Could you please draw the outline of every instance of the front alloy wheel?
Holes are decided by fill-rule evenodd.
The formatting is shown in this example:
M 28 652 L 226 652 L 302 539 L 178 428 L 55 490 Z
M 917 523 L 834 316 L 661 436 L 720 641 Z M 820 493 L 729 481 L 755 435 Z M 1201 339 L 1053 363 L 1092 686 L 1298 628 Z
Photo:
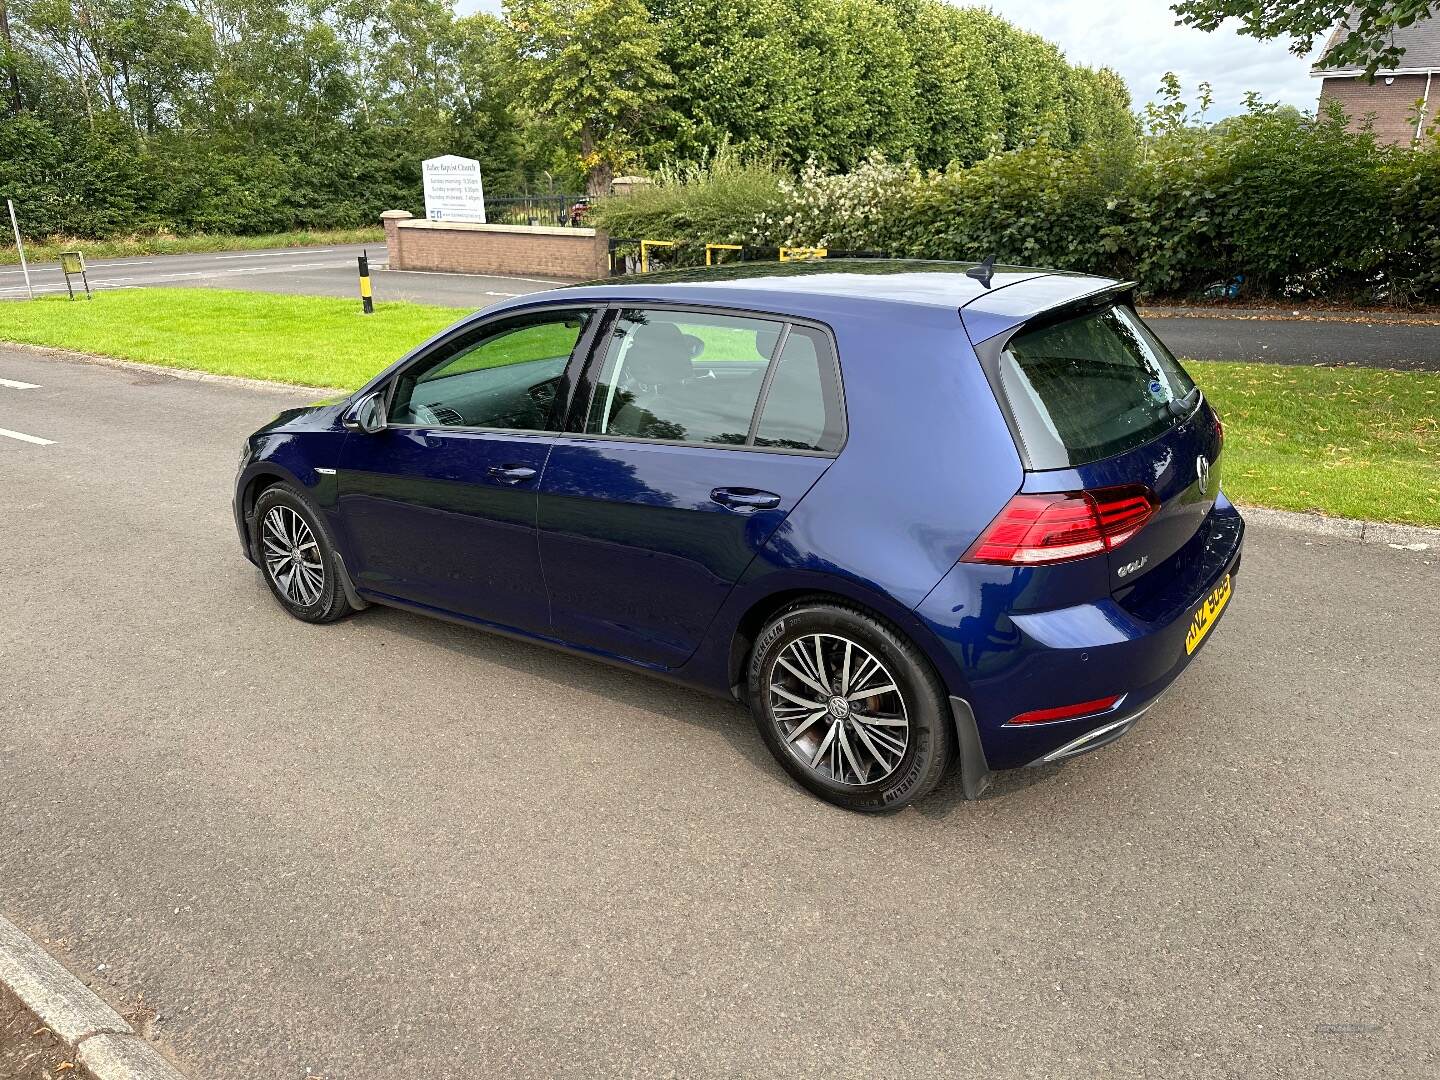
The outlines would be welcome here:
M 307 523 L 290 507 L 282 504 L 271 507 L 264 516 L 261 528 L 261 550 L 266 569 L 277 589 L 287 600 L 300 607 L 310 607 L 318 601 L 324 590 L 325 570 L 318 544 Z
M 284 483 L 277 483 L 261 492 L 256 500 L 251 520 L 254 539 L 253 553 L 257 556 L 266 582 L 272 592 L 290 614 L 306 622 L 328 623 L 353 612 L 341 581 L 341 564 L 332 540 L 322 520 L 308 505 L 295 489 Z

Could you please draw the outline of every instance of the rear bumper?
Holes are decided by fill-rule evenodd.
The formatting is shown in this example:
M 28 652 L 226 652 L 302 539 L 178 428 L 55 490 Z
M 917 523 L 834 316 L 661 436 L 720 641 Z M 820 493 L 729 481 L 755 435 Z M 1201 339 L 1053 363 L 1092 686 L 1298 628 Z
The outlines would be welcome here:
M 1058 763 L 1069 758 L 1106 746 L 1123 736 L 1158 700 L 1158 696 L 1142 707 L 1126 711 L 1119 719 L 1110 720 L 1076 737 L 1029 763 L 1031 767 Z
M 1055 763 L 1108 744 L 1123 735 L 1164 693 L 1214 635 L 1228 610 L 1228 603 L 1194 651 L 1187 651 L 1186 638 L 1195 609 L 1228 574 L 1234 586 L 1242 558 L 1244 524 L 1235 508 L 1224 500 L 1218 502 L 1187 571 L 1160 594 L 1123 605 L 1111 598 L 1054 610 L 1011 615 L 1002 611 L 975 618 L 983 635 L 935 626 L 936 613 L 965 608 L 958 590 L 942 596 L 933 610 L 922 612 L 970 683 L 951 703 L 964 756 L 967 726 L 981 752 L 978 774 L 966 780 L 966 793 L 972 797 L 983 789 L 988 770 Z M 1009 719 L 1031 709 L 1111 696 L 1122 693 L 1121 701 L 1104 713 L 1048 723 L 1011 725 Z M 984 598 L 983 586 L 973 592 Z
M 962 698 L 951 696 L 950 703 L 959 741 L 962 794 L 968 799 L 979 799 L 994 777 L 969 704 Z M 1120 708 L 1118 718 L 1109 719 L 1028 763 L 1027 767 L 1055 764 L 1110 744 L 1124 735 L 1163 696 L 1163 692 L 1139 708 Z

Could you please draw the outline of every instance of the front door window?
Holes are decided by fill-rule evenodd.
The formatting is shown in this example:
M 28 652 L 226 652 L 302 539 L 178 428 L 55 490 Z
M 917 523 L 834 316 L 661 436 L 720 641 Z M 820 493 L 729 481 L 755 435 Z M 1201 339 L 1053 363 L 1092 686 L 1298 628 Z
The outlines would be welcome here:
M 583 310 L 538 312 L 491 324 L 440 349 L 431 359 L 400 376 L 389 406 L 388 423 L 399 426 L 435 426 L 481 428 L 514 431 L 550 430 L 556 394 L 568 360 L 584 331 L 590 312 Z

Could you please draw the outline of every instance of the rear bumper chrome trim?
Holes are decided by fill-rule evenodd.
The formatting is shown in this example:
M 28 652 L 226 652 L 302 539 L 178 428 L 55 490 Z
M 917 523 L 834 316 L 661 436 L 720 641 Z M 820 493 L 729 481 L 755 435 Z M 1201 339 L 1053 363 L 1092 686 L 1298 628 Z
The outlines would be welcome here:
M 1097 749 L 1114 741 L 1124 735 L 1135 722 L 1154 705 L 1154 701 L 1135 712 L 1094 729 L 1068 742 L 1030 763 L 1031 767 L 1046 764 L 1050 764 Z

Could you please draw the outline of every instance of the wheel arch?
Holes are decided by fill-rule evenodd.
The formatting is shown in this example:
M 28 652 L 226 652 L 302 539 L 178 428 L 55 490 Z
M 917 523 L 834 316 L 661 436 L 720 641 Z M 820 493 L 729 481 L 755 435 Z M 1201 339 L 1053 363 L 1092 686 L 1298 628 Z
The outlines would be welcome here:
M 924 624 L 910 612 L 880 596 L 857 589 L 836 588 L 830 581 L 809 585 L 795 585 L 768 593 L 750 603 L 737 620 L 730 637 L 727 676 L 732 695 L 743 702 L 745 673 L 755 642 L 766 623 L 781 610 L 803 601 L 835 604 L 857 610 L 884 623 L 915 646 L 925 658 L 948 693 L 968 696 L 968 687 L 946 651 Z
M 263 491 L 280 483 L 285 483 L 298 488 L 295 479 L 277 468 L 261 465 L 244 481 L 240 503 L 241 517 L 244 524 L 246 542 L 253 553 L 255 542 L 255 525 L 254 516 L 256 503 Z
M 267 462 L 256 466 L 252 475 L 245 478 L 241 490 L 241 519 L 244 525 L 246 542 L 252 554 L 252 561 L 256 561 L 255 506 L 262 494 L 268 489 L 280 484 L 288 486 L 296 496 L 322 524 L 328 524 L 328 517 L 315 502 L 305 484 L 288 471 Z M 338 539 L 334 535 L 335 530 L 332 526 L 328 530 L 335 557 L 341 585 L 352 607 L 359 611 L 369 607 L 369 602 L 360 595 L 351 575 Z

